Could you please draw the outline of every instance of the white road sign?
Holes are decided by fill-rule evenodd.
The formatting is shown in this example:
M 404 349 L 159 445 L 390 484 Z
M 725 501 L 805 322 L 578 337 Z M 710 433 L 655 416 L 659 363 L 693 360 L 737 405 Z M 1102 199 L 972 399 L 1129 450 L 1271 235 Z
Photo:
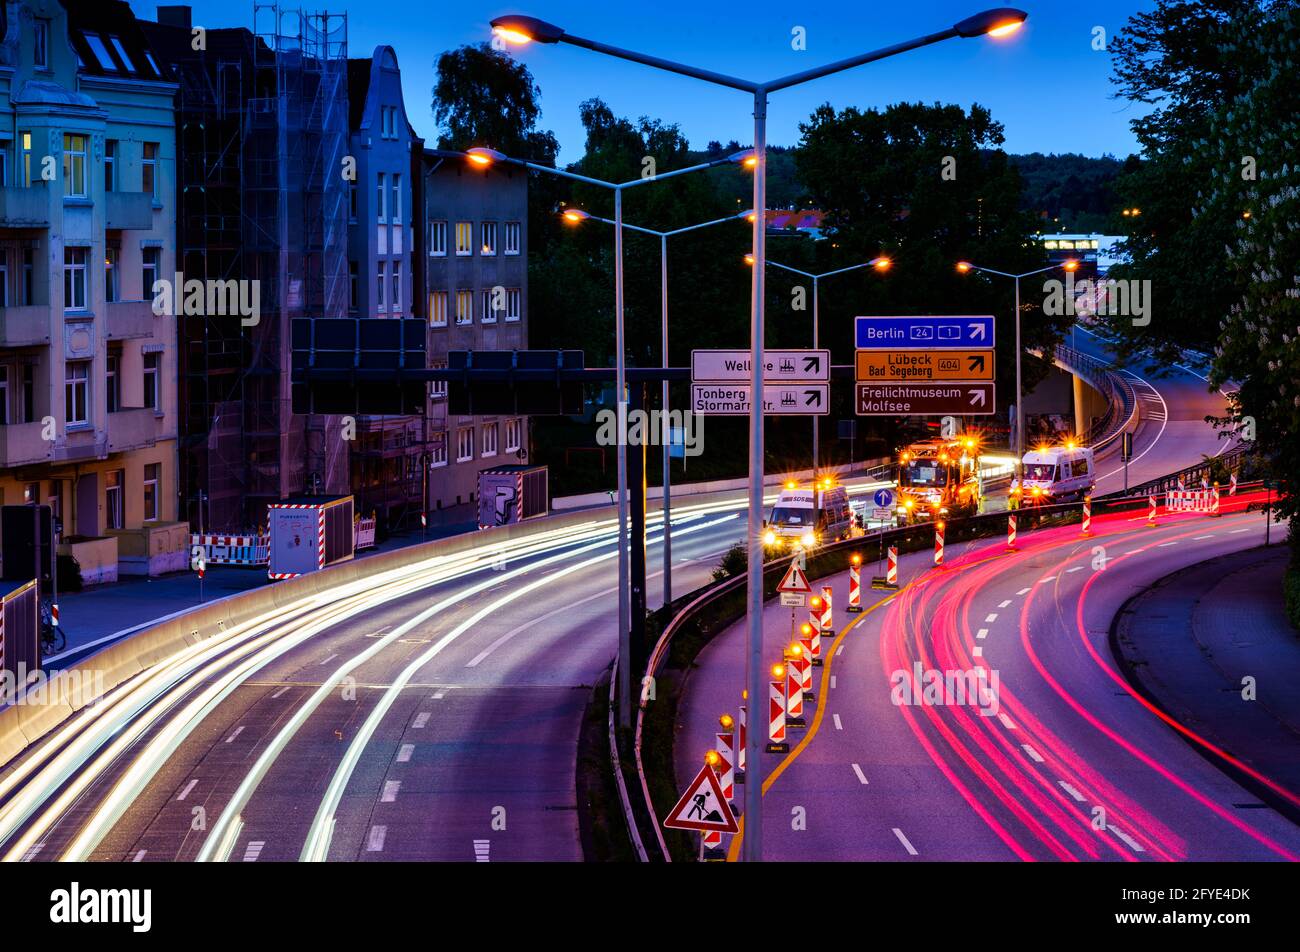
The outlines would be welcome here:
M 831 362 L 829 350 L 763 350 L 763 379 L 767 382 L 829 382 Z M 693 350 L 692 355 L 692 375 L 694 382 L 729 382 L 746 383 L 752 380 L 751 352 L 747 350 Z
M 778 416 L 823 415 L 829 413 L 829 383 L 814 383 L 810 384 L 764 384 L 761 411 L 766 415 Z M 748 385 L 717 383 L 696 383 L 692 385 L 691 409 L 695 414 L 714 415 L 748 415 L 751 409 L 752 387 Z

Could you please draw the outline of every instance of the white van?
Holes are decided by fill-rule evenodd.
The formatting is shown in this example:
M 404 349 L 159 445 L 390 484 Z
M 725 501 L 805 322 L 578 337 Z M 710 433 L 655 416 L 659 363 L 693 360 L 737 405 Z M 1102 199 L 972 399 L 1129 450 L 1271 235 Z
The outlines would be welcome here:
M 1095 488 L 1094 456 L 1091 448 L 1068 445 L 1057 447 L 1043 448 L 1025 453 L 1023 460 L 1023 476 L 1020 484 L 1012 483 L 1012 498 L 1022 506 L 1074 501 L 1091 494 Z
M 819 545 L 848 538 L 851 532 L 853 518 L 849 505 L 847 490 L 824 479 L 813 488 L 801 489 L 790 483 L 782 490 L 764 526 L 764 546 L 770 552 L 777 553 L 798 548 L 811 549 Z

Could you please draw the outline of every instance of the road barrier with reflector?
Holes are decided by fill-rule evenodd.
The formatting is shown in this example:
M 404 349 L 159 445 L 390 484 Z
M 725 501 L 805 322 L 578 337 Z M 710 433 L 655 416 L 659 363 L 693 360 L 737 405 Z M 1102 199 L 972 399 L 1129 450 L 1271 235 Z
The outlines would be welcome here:
M 934 553 L 933 562 L 936 567 L 942 567 L 944 563 L 944 537 L 945 525 L 943 521 L 936 521 L 935 525 L 934 544 Z
M 769 682 L 768 727 L 769 740 L 765 750 L 770 753 L 788 753 L 789 747 L 786 737 L 786 717 L 785 672 L 783 666 L 777 666 L 779 676 L 775 669 L 772 674 L 778 679 Z
M 820 631 L 822 635 L 829 638 L 834 635 L 833 615 L 832 611 L 833 597 L 833 591 L 831 586 L 822 586 L 822 600 L 823 604 L 820 622 Z M 815 663 L 819 663 L 820 655 L 820 649 L 815 656 Z
M 1010 550 L 1016 550 L 1017 526 L 1017 519 L 1014 513 L 1008 514 L 1007 533 L 1007 548 Z
M 1081 533 L 1086 536 L 1091 534 L 1091 496 L 1085 496 L 1082 506 Z
M 861 603 L 861 586 L 860 569 L 861 557 L 855 552 L 851 557 L 850 563 L 848 589 L 848 595 L 846 611 L 850 613 L 859 613 L 863 610 Z

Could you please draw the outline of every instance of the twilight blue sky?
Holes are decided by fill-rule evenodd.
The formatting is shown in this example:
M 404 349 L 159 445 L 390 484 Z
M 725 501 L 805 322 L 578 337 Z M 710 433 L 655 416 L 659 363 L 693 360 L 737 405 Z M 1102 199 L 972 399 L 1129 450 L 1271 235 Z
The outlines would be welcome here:
M 576 0 L 461 0 L 447 3 L 425 0 L 302 0 L 302 7 L 349 13 L 349 56 L 369 55 L 377 44 L 393 45 L 402 68 L 407 110 L 415 129 L 431 141 L 437 136 L 429 104 L 436 57 L 441 51 L 489 37 L 488 19 L 507 12 L 527 13 L 556 23 L 572 33 L 751 79 L 770 79 L 944 28 L 968 15 L 998 4 L 998 0 L 929 0 L 891 5 L 898 13 L 879 17 L 869 11 L 885 6 L 840 0 L 805 3 L 771 0 L 635 3 L 619 0 L 593 3 Z M 1150 8 L 1150 0 L 1024 0 L 1031 19 L 1020 33 L 1006 40 L 953 40 L 773 95 L 769 109 L 769 143 L 792 146 L 799 140 L 798 124 L 821 102 L 864 108 L 903 100 L 985 105 L 1006 126 L 1007 150 L 1127 155 L 1137 149 L 1128 123 L 1137 113 L 1126 103 L 1112 98 L 1109 54 L 1092 49 L 1095 26 L 1113 38 L 1132 13 Z M 695 148 L 710 140 L 751 142 L 752 120 L 746 95 L 570 47 L 531 45 L 515 52 L 527 63 L 542 91 L 542 127 L 554 130 L 561 144 L 560 162 L 572 162 L 581 155 L 583 136 L 576 109 L 581 100 L 598 94 L 619 116 L 653 116 L 680 126 Z M 194 23 L 207 27 L 252 26 L 252 0 L 194 0 Z M 130 0 L 137 15 L 152 19 L 157 5 L 151 0 Z M 806 28 L 807 50 L 791 49 L 792 28 Z

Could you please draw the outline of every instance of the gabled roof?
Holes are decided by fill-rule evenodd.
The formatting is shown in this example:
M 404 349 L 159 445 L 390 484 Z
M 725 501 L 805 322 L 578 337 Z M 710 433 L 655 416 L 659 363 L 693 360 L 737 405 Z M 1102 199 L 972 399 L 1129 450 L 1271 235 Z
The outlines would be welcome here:
M 160 63 L 126 0 L 59 0 L 67 11 L 69 40 L 80 60 L 82 73 L 114 78 L 150 81 L 168 81 Z

